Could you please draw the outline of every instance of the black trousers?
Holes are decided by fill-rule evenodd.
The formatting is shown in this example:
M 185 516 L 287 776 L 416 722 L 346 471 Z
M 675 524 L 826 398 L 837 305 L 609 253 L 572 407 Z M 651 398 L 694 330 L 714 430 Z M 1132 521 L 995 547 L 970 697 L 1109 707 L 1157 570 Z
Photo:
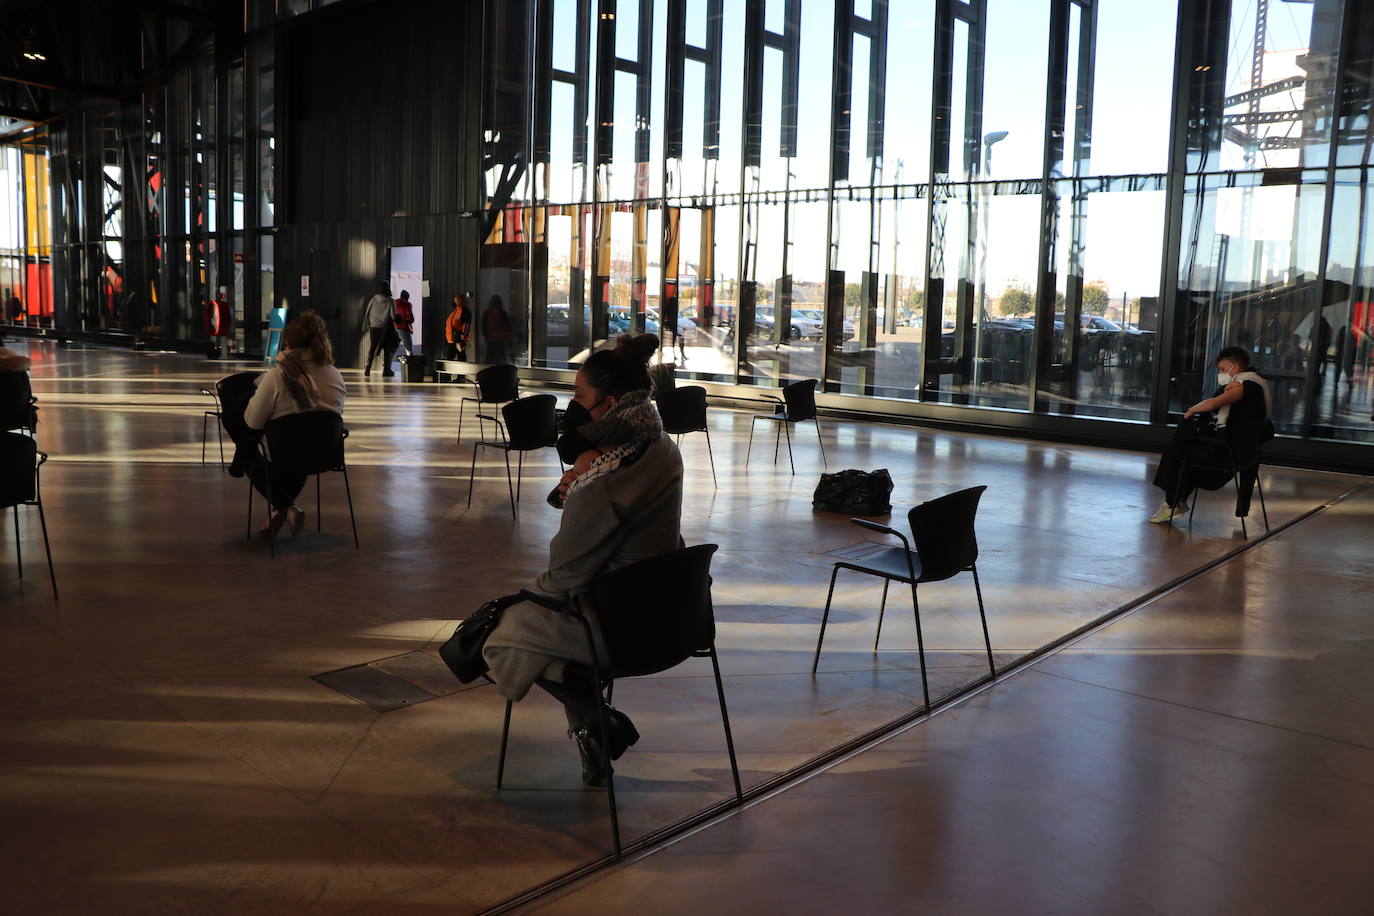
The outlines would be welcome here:
M 392 361 L 393 350 L 385 344 L 388 336 L 386 327 L 374 327 L 369 329 L 370 347 L 365 366 L 365 371 L 371 371 L 375 355 L 381 350 L 383 355 L 383 363 L 382 368 L 383 372 L 389 371 Z
M 1173 440 L 1166 444 L 1153 480 L 1154 485 L 1164 491 L 1165 499 L 1170 506 L 1176 506 L 1189 498 L 1196 489 L 1216 490 L 1230 482 L 1233 472 L 1226 470 L 1231 464 L 1231 453 L 1227 440 L 1220 436 L 1200 436 L 1195 438 Z
M 584 725 L 595 721 L 600 704 L 600 699 L 597 695 L 594 682 L 591 676 L 569 665 L 565 667 L 564 680 L 560 682 L 539 678 L 536 684 L 564 705 L 569 728 L 574 730 Z
M 303 489 L 307 479 L 306 475 L 282 473 L 255 448 L 248 462 L 247 473 L 254 487 L 265 497 L 269 497 L 268 486 L 270 481 L 270 494 L 273 508 L 278 510 L 291 507 Z

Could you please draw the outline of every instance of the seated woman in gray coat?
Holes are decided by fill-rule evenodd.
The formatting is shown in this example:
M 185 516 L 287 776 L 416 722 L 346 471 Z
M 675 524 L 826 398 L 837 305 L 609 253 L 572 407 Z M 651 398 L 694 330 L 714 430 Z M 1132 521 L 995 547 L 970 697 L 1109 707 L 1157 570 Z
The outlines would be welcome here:
M 659 343 L 652 335 L 622 336 L 614 349 L 591 355 L 576 376 L 574 400 L 589 411 L 592 421 L 577 430 L 598 454 L 587 456 L 588 469 L 576 476 L 567 475 L 559 488 L 563 496 L 563 515 L 559 531 L 551 543 L 548 569 L 534 583 L 533 590 L 563 599 L 585 586 L 600 573 L 679 548 L 683 466 L 676 445 L 663 433 L 661 421 L 648 393 L 647 361 Z M 571 736 L 578 742 L 585 786 L 598 787 L 606 784 L 595 723 L 599 702 L 589 668 L 591 661 L 582 627 L 571 618 L 527 602 L 507 607 L 482 652 L 499 691 L 510 700 L 521 700 L 536 683 L 564 704 Z M 610 758 L 618 758 L 639 736 L 632 723 L 622 712 L 608 707 Z M 595 633 L 599 658 L 608 658 Z M 646 602 L 645 613 L 652 613 L 652 603 Z

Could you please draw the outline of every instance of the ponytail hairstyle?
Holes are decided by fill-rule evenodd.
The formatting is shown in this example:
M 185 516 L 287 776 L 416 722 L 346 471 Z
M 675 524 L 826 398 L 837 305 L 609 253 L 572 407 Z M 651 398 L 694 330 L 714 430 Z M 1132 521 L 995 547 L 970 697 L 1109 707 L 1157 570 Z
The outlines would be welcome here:
M 650 389 L 651 384 L 647 366 L 650 359 L 659 346 L 659 339 L 653 334 L 627 335 L 618 336 L 614 349 L 598 351 L 588 358 L 582 366 L 588 383 L 604 397 L 622 398 L 630 392 Z

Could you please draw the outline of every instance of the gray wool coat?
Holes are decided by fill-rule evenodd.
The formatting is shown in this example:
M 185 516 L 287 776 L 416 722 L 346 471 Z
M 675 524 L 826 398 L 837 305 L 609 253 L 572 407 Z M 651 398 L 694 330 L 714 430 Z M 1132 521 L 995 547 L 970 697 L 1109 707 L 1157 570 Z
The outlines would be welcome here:
M 533 585 L 536 591 L 566 599 L 601 573 L 679 548 L 683 466 L 677 447 L 665 434 L 653 442 L 639 461 L 578 488 L 567 497 L 560 528 L 550 545 L 549 567 Z M 563 665 L 568 661 L 590 664 L 583 627 L 568 617 L 524 601 L 506 609 L 482 651 L 499 692 L 511 700 L 521 700 L 538 677 L 562 680 Z M 608 657 L 597 633 L 597 653 L 604 666 Z

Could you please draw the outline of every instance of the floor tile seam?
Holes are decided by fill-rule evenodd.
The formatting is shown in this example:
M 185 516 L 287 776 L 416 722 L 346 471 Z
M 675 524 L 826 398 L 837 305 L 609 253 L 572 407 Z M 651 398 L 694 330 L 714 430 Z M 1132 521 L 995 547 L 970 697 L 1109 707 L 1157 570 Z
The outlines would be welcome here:
M 598 882 L 602 876 L 615 873 L 739 815 L 831 771 L 846 762 L 916 728 L 1021 674 L 1036 670 L 1043 661 L 1134 614 L 1260 545 L 1319 514 L 1327 508 L 1359 494 L 1374 484 L 1365 483 L 1333 498 L 1223 557 L 1212 560 L 1186 574 L 1134 606 L 1129 603 L 1116 612 L 1110 612 L 1100 624 L 1088 628 L 1069 641 L 970 690 L 952 701 L 913 719 L 823 764 L 736 807 L 729 808 L 701 823 L 632 854 L 621 861 L 596 868 L 588 874 L 552 891 L 549 899 L 555 899 L 580 886 L 589 886 Z M 1326 739 L 1340 743 L 1339 739 Z
M 1037 667 L 1035 673 L 1092 688 L 1105 690 L 1118 694 L 1243 723 L 1320 740 L 1374 753 L 1374 746 L 1279 724 L 1206 707 L 1195 705 L 1122 688 Z

